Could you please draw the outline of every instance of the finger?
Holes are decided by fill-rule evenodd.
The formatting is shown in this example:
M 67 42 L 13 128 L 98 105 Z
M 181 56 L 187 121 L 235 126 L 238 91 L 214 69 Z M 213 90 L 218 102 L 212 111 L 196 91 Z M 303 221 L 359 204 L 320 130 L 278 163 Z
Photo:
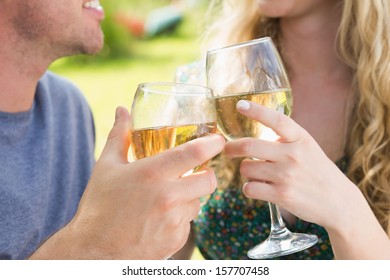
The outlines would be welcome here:
M 184 217 L 184 222 L 188 222 L 188 223 L 192 221 L 196 218 L 198 217 L 200 210 L 200 200 L 198 199 L 197 199 L 190 201 L 186 206 L 186 214 Z
M 250 157 L 270 161 L 275 161 L 280 160 L 281 154 L 280 143 L 261 140 L 254 138 L 244 138 L 228 142 L 225 146 L 225 150 L 226 155 L 232 158 L 239 157 Z
M 283 175 L 281 169 L 274 165 L 276 164 L 271 162 L 260 160 L 245 160 L 241 162 L 240 169 L 240 174 L 246 178 L 250 181 L 264 181 L 274 183 L 279 183 Z
M 171 204 L 169 208 L 163 214 L 162 218 L 166 224 L 170 226 L 173 230 L 179 228 L 188 223 L 188 224 L 197 217 L 200 211 L 200 202 L 199 198 L 194 200 L 188 201 L 180 203 Z M 160 222 L 162 223 L 162 219 Z
M 178 178 L 188 171 L 202 164 L 221 152 L 223 150 L 225 142 L 224 138 L 220 135 L 216 134 L 205 136 L 185 143 L 174 148 L 153 156 L 153 163 L 149 160 L 147 164 L 151 165 L 149 168 L 163 169 L 164 175 L 170 176 Z M 147 159 L 151 158 L 143 158 Z
M 290 118 L 282 113 L 270 108 L 257 104 L 257 103 L 244 100 L 240 100 L 236 106 L 237 110 L 242 114 L 248 117 L 258 121 L 270 128 L 278 135 L 283 138 L 287 142 L 294 142 L 298 140 L 303 130 L 301 127 Z
M 129 129 L 130 117 L 128 112 L 126 108 L 122 107 L 117 107 L 115 115 L 115 122 L 108 136 L 106 144 L 102 152 L 101 158 L 105 158 L 109 157 L 113 158 L 122 162 L 127 162 L 127 155 L 130 142 L 128 133 Z
M 211 194 L 216 188 L 217 184 L 217 180 L 215 174 L 213 170 L 209 168 L 205 168 L 205 169 L 201 171 L 182 178 L 178 179 L 179 183 L 175 188 L 176 188 L 174 192 L 177 196 L 180 201 L 188 201 L 197 200 L 202 197 Z
M 245 196 L 249 198 L 262 200 L 267 201 L 272 203 L 276 203 L 277 197 L 277 193 L 275 189 L 275 187 L 270 184 L 263 182 L 251 181 L 244 184 L 242 190 Z

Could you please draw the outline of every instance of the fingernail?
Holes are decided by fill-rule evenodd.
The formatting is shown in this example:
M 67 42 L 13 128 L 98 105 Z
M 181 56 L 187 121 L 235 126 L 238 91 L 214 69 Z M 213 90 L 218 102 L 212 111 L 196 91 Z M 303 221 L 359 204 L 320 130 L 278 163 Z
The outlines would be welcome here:
M 120 106 L 116 108 L 115 115 L 115 120 L 118 120 L 120 117 L 122 108 Z
M 242 189 L 243 194 L 248 198 L 250 198 L 250 188 L 248 186 L 248 182 L 247 182 L 243 184 Z
M 245 111 L 250 109 L 250 104 L 249 102 L 244 100 L 241 100 L 237 102 L 236 107 L 236 108 L 240 110 L 244 110 Z

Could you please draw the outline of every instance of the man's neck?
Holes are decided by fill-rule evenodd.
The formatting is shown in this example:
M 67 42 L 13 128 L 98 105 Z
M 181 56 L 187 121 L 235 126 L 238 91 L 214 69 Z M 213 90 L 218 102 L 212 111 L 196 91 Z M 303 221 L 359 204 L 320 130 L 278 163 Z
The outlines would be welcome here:
M 38 59 L 33 53 L 29 53 L 18 51 L 8 46 L 3 45 L 0 49 L 0 111 L 5 112 L 21 112 L 29 110 L 32 106 L 38 81 L 45 72 L 49 64 L 48 62 L 42 63 L 38 63 Z

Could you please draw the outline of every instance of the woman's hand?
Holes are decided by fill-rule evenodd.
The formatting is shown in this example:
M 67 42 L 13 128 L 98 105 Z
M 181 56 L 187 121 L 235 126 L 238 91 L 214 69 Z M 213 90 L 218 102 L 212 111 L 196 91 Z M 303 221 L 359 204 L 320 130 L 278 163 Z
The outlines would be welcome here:
M 244 138 L 228 143 L 225 149 L 227 155 L 233 157 L 246 157 L 255 158 L 260 160 L 243 160 L 241 167 L 241 174 L 249 180 L 242 189 L 245 195 L 251 198 L 266 200 L 275 203 L 299 217 L 305 220 L 320 224 L 326 227 L 339 227 L 343 222 L 343 210 L 347 203 L 354 203 L 346 199 L 346 195 L 357 192 L 357 189 L 328 157 L 324 153 L 312 137 L 290 118 L 272 109 L 264 107 L 252 102 L 240 101 L 237 105 L 237 110 L 244 115 L 262 123 L 276 132 L 280 137 L 277 142 L 273 142 L 251 138 Z
M 277 142 L 272 142 L 250 138 L 241 139 L 228 143 L 225 148 L 226 154 L 232 157 L 252 157 L 260 160 L 244 160 L 241 166 L 241 174 L 250 180 L 243 186 L 243 191 L 248 197 L 270 201 L 279 205 L 302 219 L 319 224 L 327 229 L 336 258 L 343 259 L 390 259 L 390 240 L 380 225 L 360 191 L 337 167 L 324 153 L 312 137 L 290 118 L 272 109 L 264 107 L 252 102 L 238 101 L 237 110 L 244 115 L 262 123 L 276 132 L 280 137 Z

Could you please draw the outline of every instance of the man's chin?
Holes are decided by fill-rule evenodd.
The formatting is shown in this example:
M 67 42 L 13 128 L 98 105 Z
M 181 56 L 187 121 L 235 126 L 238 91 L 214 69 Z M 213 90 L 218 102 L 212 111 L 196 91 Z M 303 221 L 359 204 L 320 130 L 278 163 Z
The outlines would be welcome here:
M 85 47 L 87 46 L 79 46 L 78 48 L 74 48 L 73 51 L 63 52 L 62 55 L 58 55 L 57 58 L 57 59 L 63 57 L 69 57 L 81 55 L 92 56 L 96 55 L 102 51 L 103 45 L 98 45 L 100 46 L 90 47 L 92 46 Z
M 91 43 L 87 45 L 84 45 L 81 54 L 90 55 L 95 55 L 97 54 L 103 49 L 104 43 L 103 39 L 98 42 Z
M 94 55 L 98 55 L 96 54 L 100 53 L 103 48 L 103 46 L 96 48 L 91 49 L 93 48 L 91 48 L 86 50 L 81 53 L 81 54 L 93 56 Z
M 93 38 L 95 39 L 86 41 L 81 45 L 80 44 L 79 49 L 77 54 L 91 55 L 95 55 L 99 53 L 103 48 L 104 44 L 104 36 L 102 31 L 100 35 L 101 36 L 94 36 Z M 88 37 L 92 37 L 93 36 L 86 36 Z

